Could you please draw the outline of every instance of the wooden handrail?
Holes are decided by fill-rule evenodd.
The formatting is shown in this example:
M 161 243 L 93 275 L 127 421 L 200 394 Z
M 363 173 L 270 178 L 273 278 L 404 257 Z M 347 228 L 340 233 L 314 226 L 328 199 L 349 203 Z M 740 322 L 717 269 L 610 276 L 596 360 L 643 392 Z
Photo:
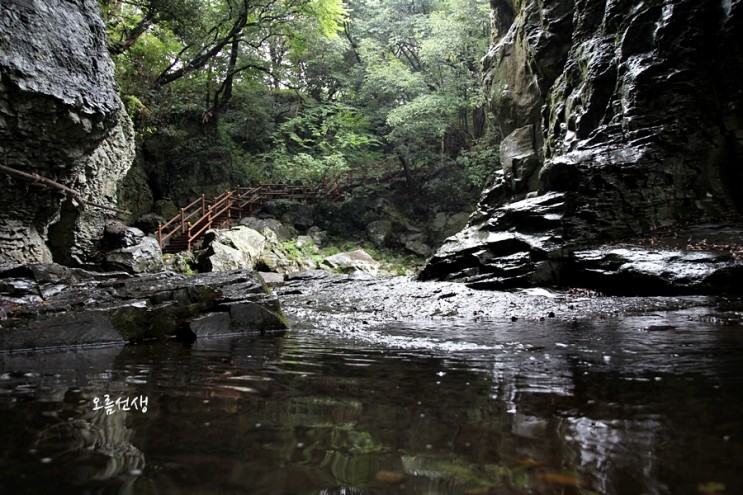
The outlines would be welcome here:
M 296 199 L 306 202 L 320 198 L 332 200 L 337 200 L 343 196 L 343 191 L 355 186 L 388 179 L 393 173 L 381 167 L 368 168 L 359 176 L 350 171 L 325 180 L 313 186 L 305 184 L 265 183 L 254 186 L 237 186 L 234 190 L 224 192 L 210 201 L 202 195 L 194 201 L 181 209 L 178 214 L 167 222 L 158 226 L 158 238 L 161 248 L 165 247 L 167 241 L 174 237 L 179 232 L 183 234 L 187 249 L 217 222 L 231 219 L 234 211 L 236 218 L 242 217 L 243 213 L 255 211 L 255 207 L 266 201 L 279 198 Z M 227 219 L 223 217 L 227 212 Z

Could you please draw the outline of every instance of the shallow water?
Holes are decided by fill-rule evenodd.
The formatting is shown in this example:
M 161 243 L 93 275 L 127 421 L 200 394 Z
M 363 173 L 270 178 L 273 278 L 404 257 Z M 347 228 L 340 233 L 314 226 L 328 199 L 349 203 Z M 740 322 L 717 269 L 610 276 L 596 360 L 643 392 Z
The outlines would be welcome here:
M 298 324 L 286 334 L 208 340 L 190 345 L 174 342 L 82 351 L 0 356 L 0 493 L 249 494 L 481 494 L 732 494 L 743 493 L 743 329 L 735 320 L 717 321 L 703 307 L 670 313 L 590 321 L 499 322 L 413 321 L 353 328 L 331 323 Z M 103 395 L 112 399 L 145 399 L 147 409 L 115 405 L 107 415 Z

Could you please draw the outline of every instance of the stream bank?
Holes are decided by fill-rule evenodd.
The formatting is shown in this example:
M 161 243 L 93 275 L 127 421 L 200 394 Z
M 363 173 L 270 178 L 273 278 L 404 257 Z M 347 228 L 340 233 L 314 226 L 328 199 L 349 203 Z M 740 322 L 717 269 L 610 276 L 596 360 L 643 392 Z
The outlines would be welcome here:
M 169 272 L 133 275 L 123 272 L 98 273 L 51 264 L 16 265 L 0 270 L 0 352 L 114 345 L 175 338 L 187 341 L 203 338 L 253 332 L 281 331 L 287 327 L 276 297 L 270 296 L 262 280 L 253 272 L 237 271 L 188 276 Z
M 165 272 L 155 274 L 99 273 L 43 264 L 9 267 L 0 271 L 0 350 L 7 352 L 87 346 L 118 345 L 148 341 L 177 339 L 189 341 L 247 333 L 257 334 L 284 330 L 288 326 L 299 331 L 310 326 L 324 326 L 345 334 L 403 321 L 447 322 L 465 325 L 489 322 L 597 321 L 701 308 L 694 318 L 726 326 L 741 326 L 741 298 L 717 296 L 613 297 L 582 289 L 556 291 L 538 288 L 509 291 L 481 291 L 453 282 L 420 282 L 407 277 L 377 277 L 361 272 L 345 275 L 316 270 L 286 274 L 283 280 L 272 280 L 270 289 L 258 273 L 244 270 L 188 275 Z M 667 330 L 663 317 L 657 317 L 658 323 L 646 325 Z M 648 332 L 656 328 L 639 328 Z

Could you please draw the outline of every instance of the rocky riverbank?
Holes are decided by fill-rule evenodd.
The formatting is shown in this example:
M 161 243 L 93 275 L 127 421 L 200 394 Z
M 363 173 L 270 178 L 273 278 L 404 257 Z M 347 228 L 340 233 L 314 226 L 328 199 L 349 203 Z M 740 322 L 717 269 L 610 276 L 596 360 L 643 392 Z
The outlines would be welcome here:
M 420 282 L 407 277 L 376 277 L 367 273 L 337 274 L 316 270 L 287 274 L 283 280 L 274 279 L 270 290 L 256 272 L 240 270 L 192 275 L 183 275 L 170 272 L 134 275 L 122 272 L 98 273 L 51 264 L 9 266 L 0 271 L 0 353 L 80 346 L 120 345 L 162 339 L 192 340 L 238 334 L 308 328 L 321 322 L 324 327 L 350 333 L 395 321 L 440 320 L 452 322 L 502 322 L 614 318 L 701 306 L 712 308 L 724 304 L 739 304 L 740 300 L 703 297 L 610 297 L 586 290 L 523 289 L 515 291 L 482 291 L 454 282 Z M 725 324 L 741 325 L 741 312 L 716 316 L 713 308 L 709 315 Z
M 729 216 L 740 215 L 741 158 L 743 154 L 742 82 L 740 73 L 726 68 L 740 65 L 743 22 L 743 6 L 738 2 L 708 3 L 689 0 L 630 2 L 579 2 L 572 0 L 541 2 L 492 0 L 493 46 L 483 60 L 487 103 L 501 135 L 500 166 L 464 231 L 449 240 L 435 254 L 424 275 L 428 279 L 460 280 L 490 288 L 535 286 L 579 283 L 625 285 L 621 292 L 636 286 L 650 292 L 682 286 L 687 292 L 729 289 L 740 273 L 703 280 L 712 265 L 724 266 L 724 249 L 702 258 L 677 251 L 617 251 L 615 242 L 637 236 L 651 237 L 655 231 L 694 222 L 722 225 Z M 643 268 L 665 258 L 667 280 L 642 287 L 649 278 L 659 278 Z M 741 222 L 737 219 L 737 239 L 731 243 L 740 244 Z M 614 276 L 625 270 L 630 277 Z
M 429 261 L 420 276 L 422 280 L 442 280 L 462 282 L 473 288 L 499 290 L 520 287 L 582 287 L 613 295 L 741 294 L 743 287 L 743 229 L 739 218 L 729 222 L 699 223 L 657 230 L 643 235 L 590 246 L 578 247 L 567 242 L 561 235 L 563 217 L 555 215 L 546 195 L 506 206 L 502 215 L 486 222 L 489 227 L 469 228 L 448 239 L 442 247 Z
M 395 320 L 445 320 L 506 322 L 524 320 L 537 322 L 548 319 L 573 320 L 619 318 L 628 316 L 703 306 L 711 308 L 739 304 L 740 297 L 681 296 L 627 297 L 608 296 L 586 289 L 555 290 L 528 288 L 509 291 L 485 291 L 470 288 L 463 284 L 448 282 L 422 282 L 403 277 L 376 278 L 364 274 L 338 275 L 314 271 L 290 275 L 284 283 L 274 289 L 282 304 L 283 310 L 296 322 L 321 319 L 342 321 L 349 326 L 347 331 L 353 331 L 353 327 L 378 324 Z M 729 324 L 741 324 L 743 312 L 736 317 L 726 317 Z
M 236 271 L 188 276 L 167 272 L 152 274 L 131 275 L 123 272 L 99 273 L 67 268 L 57 264 L 34 264 L 0 268 L 0 352 L 73 346 L 88 346 L 133 343 L 156 339 L 178 338 L 188 340 L 247 332 L 262 332 L 286 329 L 286 325 L 278 300 L 269 294 L 262 280 L 255 272 Z

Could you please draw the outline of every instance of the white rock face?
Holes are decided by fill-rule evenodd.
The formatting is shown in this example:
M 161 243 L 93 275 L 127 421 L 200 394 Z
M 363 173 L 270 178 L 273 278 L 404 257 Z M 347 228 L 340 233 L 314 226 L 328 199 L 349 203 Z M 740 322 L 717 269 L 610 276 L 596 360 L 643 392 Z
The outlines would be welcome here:
M 354 251 L 339 253 L 328 257 L 323 260 L 322 265 L 331 269 L 346 273 L 364 272 L 375 275 L 379 272 L 379 263 L 373 259 L 370 255 L 363 250 L 359 249 Z

